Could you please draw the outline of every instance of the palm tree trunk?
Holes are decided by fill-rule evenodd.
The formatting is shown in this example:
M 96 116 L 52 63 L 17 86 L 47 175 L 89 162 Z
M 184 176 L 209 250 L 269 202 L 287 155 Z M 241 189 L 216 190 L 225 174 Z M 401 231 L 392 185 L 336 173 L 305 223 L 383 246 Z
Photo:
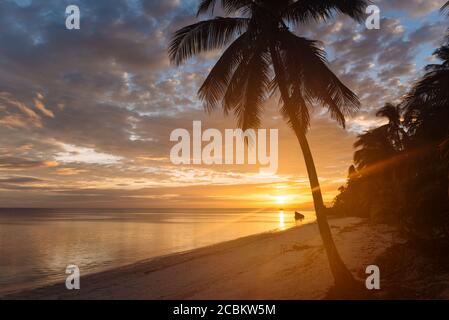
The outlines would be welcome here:
M 300 144 L 307 170 L 315 208 L 318 226 L 325 250 L 327 254 L 330 267 L 336 286 L 340 288 L 353 287 L 355 281 L 352 275 L 343 262 L 338 252 L 334 242 L 329 224 L 326 215 L 326 208 L 324 204 L 321 190 L 316 169 L 310 148 L 304 131 L 300 129 L 294 129 L 295 133 Z
M 319 230 L 328 259 L 330 269 L 334 278 L 335 284 L 338 288 L 353 288 L 355 284 L 354 278 L 343 262 L 336 248 L 326 216 L 326 209 L 324 204 L 318 177 L 313 158 L 306 136 L 306 131 L 300 124 L 295 113 L 291 112 L 289 116 L 291 125 L 298 139 L 303 155 L 307 170 L 313 198 Z M 287 87 L 283 67 L 279 56 L 274 45 L 270 45 L 270 51 L 276 76 L 281 94 L 284 104 L 291 104 L 291 98 Z

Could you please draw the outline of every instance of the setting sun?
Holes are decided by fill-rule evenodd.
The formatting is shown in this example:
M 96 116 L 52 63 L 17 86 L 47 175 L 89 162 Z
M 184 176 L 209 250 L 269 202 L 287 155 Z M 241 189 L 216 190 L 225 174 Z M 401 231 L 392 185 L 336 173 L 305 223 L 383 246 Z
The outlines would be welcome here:
M 277 204 L 282 205 L 286 204 L 288 202 L 288 198 L 290 197 L 283 195 L 285 196 L 275 196 L 275 200 Z

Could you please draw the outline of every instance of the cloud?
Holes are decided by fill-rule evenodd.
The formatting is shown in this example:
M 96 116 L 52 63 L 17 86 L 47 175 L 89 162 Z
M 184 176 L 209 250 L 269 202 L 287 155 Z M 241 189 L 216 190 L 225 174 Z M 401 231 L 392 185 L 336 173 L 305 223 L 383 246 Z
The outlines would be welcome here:
M 443 6 L 445 0 L 393 0 L 395 1 L 387 0 L 378 0 L 373 2 L 379 5 L 383 9 L 388 9 L 399 10 L 407 13 L 413 16 L 413 17 L 417 17 L 425 15 L 438 10 Z
M 17 184 L 8 183 L 8 191 L 0 192 L 1 204 L 22 205 L 25 198 L 35 205 L 77 206 L 81 205 L 108 206 L 118 203 L 124 206 L 172 205 L 197 206 L 204 204 L 245 205 L 242 193 L 251 191 L 260 199 L 279 183 L 284 183 L 306 198 L 304 202 L 310 204 L 306 171 L 296 139 L 280 117 L 275 99 L 271 100 L 265 107 L 264 126 L 280 128 L 280 166 L 277 178 L 268 181 L 259 178 L 256 173 L 259 168 L 244 166 L 181 167 L 172 165 L 168 158 L 171 145 L 169 135 L 174 128 L 191 128 L 192 120 L 202 120 L 206 127 L 223 129 L 236 127 L 235 118 L 223 116 L 221 110 L 206 116 L 197 97 L 197 91 L 220 52 L 216 51 L 191 60 L 181 68 L 170 66 L 167 55 L 168 40 L 176 29 L 196 21 L 195 8 L 190 1 L 116 0 L 113 4 L 108 0 L 76 0 L 82 11 L 81 31 L 65 30 L 63 12 L 70 1 L 42 0 L 38 1 L 0 1 L 0 43 L 5 44 L 0 47 L 0 170 L 3 175 L 0 179 L 14 179 L 9 175 L 11 170 L 20 170 L 22 174 L 43 181 Z M 356 135 L 383 120 L 375 117 L 375 110 L 388 101 L 394 101 L 403 95 L 418 76 L 434 49 L 443 38 L 447 24 L 433 18 L 442 1 L 422 0 L 382 0 L 377 2 L 381 8 L 381 30 L 367 30 L 364 26 L 341 16 L 328 23 L 301 26 L 297 34 L 321 41 L 329 55 L 330 67 L 362 100 L 361 112 L 348 121 L 348 131 L 343 131 L 321 111 L 315 112 L 309 137 L 327 201 L 331 199 L 352 161 L 353 143 Z M 259 186 L 266 186 L 265 193 L 253 191 Z M 301 179 L 301 187 L 290 183 Z M 218 197 L 205 197 L 212 192 Z
M 79 147 L 74 145 L 64 144 L 63 143 L 62 147 L 64 151 L 60 152 L 55 155 L 55 160 L 62 163 L 75 163 L 98 164 L 103 164 L 105 165 L 118 163 L 122 158 L 114 155 L 103 153 L 98 152 L 91 148 Z
M 0 184 L 6 183 L 9 184 L 21 184 L 38 183 L 44 181 L 38 178 L 30 177 L 14 176 L 16 177 L 0 178 Z
M 39 99 L 37 98 L 38 99 L 34 99 L 34 106 L 43 114 L 48 117 L 53 118 L 55 117 L 53 112 L 45 107 L 44 103 Z
M 43 168 L 54 167 L 59 165 L 56 161 L 46 160 L 33 160 L 21 158 L 13 157 L 3 157 L 1 158 L 0 159 L 0 169 L 14 169 L 18 170 L 22 169 Z
M 0 119 L 0 124 L 4 125 L 10 128 L 25 128 L 28 126 L 28 122 L 21 117 L 16 115 L 5 115 L 1 118 Z
M 17 128 L 33 127 L 41 128 L 42 124 L 41 117 L 33 110 L 29 107 L 23 102 L 13 98 L 11 94 L 7 92 L 0 92 L 0 106 L 3 108 L 0 111 L 0 122 L 5 125 L 10 127 Z
M 86 170 L 74 168 L 66 167 L 68 168 L 60 168 L 55 171 L 58 175 L 67 176 L 71 176 L 81 174 L 86 172 L 89 170 Z

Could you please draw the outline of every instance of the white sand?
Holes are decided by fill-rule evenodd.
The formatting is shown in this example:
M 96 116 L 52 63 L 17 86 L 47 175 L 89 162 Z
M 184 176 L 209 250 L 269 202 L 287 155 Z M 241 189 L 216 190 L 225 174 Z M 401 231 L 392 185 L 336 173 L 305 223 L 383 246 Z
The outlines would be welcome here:
M 332 279 L 317 226 L 313 223 L 279 232 L 266 233 L 247 237 L 187 252 L 144 261 L 125 267 L 97 274 L 81 277 L 81 289 L 70 291 L 62 284 L 21 293 L 11 298 L 72 299 L 318 299 L 323 298 L 332 283 Z M 335 240 L 343 259 L 354 275 L 363 277 L 367 265 L 374 263 L 375 258 L 393 244 L 395 234 L 392 228 L 384 225 L 370 225 L 364 220 L 355 218 L 330 219 Z

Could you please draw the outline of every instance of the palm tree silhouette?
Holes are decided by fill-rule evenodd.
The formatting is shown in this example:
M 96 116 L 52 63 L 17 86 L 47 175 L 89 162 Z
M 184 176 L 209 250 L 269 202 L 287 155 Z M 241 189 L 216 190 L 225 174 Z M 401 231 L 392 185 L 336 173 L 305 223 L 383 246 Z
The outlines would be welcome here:
M 391 195 L 395 194 L 397 207 L 399 206 L 400 198 L 401 183 L 404 172 L 403 166 L 405 159 L 404 149 L 408 142 L 408 137 L 403 125 L 401 105 L 395 105 L 388 103 L 375 114 L 379 117 L 387 117 L 388 123 L 377 128 L 368 131 L 360 135 L 353 146 L 357 149 L 354 154 L 354 162 L 357 167 L 357 171 L 362 177 L 366 177 L 375 190 L 367 194 L 370 198 L 375 191 L 382 195 L 380 198 L 385 202 L 391 199 Z
M 402 120 L 402 113 L 401 106 L 388 103 L 376 113 L 376 117 L 384 117 L 388 119 L 388 123 L 377 128 L 368 131 L 358 136 L 358 140 L 354 143 L 354 147 L 357 149 L 354 154 L 354 162 L 357 166 L 358 171 L 392 158 L 404 149 L 404 145 L 407 139 L 407 135 L 403 127 Z
M 385 129 L 385 127 L 381 128 L 377 128 L 366 132 L 358 136 L 358 138 L 354 145 L 355 148 L 359 148 L 354 152 L 354 162 L 356 165 L 358 170 L 364 169 L 381 162 L 386 159 L 391 158 L 395 154 L 395 150 L 389 139 L 388 133 Z
M 415 240 L 435 246 L 439 243 L 448 243 L 449 235 L 449 204 L 448 200 L 449 144 L 449 35 L 446 41 L 434 54 L 441 62 L 426 66 L 426 72 L 411 89 L 398 106 L 388 104 L 376 114 L 381 117 L 387 117 L 388 123 L 360 135 L 355 144 L 356 150 L 354 157 L 355 167 L 351 167 L 346 185 L 340 188 L 332 209 L 337 214 L 343 215 L 347 212 L 357 215 L 377 218 L 383 222 L 391 221 L 398 225 L 404 234 Z M 440 9 L 445 13 L 449 13 L 449 1 Z
M 418 82 L 407 96 L 404 102 L 405 116 L 411 134 L 424 141 L 430 141 L 441 142 L 441 140 L 449 136 L 449 108 L 449 43 L 439 48 L 435 53 L 436 57 L 443 61 L 441 64 L 431 64 L 426 67 L 426 72 L 422 79 Z
M 225 113 L 234 112 L 242 129 L 257 127 L 260 123 L 263 103 L 275 92 L 280 92 L 280 111 L 296 135 L 302 150 L 308 173 L 319 228 L 336 286 L 340 288 L 353 288 L 354 278 L 344 264 L 336 248 L 326 216 L 324 204 L 317 173 L 311 151 L 306 136 L 310 123 L 310 109 L 318 105 L 326 107 L 332 118 L 337 120 L 340 125 L 345 126 L 345 116 L 359 109 L 359 101 L 355 94 L 342 83 L 328 67 L 324 52 L 315 41 L 300 37 L 290 31 L 289 26 L 297 25 L 311 20 L 324 20 L 332 17 L 336 13 L 343 13 L 357 20 L 362 19 L 368 0 L 303 0 L 299 1 L 287 0 L 222 0 L 221 4 L 227 16 L 199 22 L 182 28 L 175 33 L 169 47 L 169 55 L 172 62 L 179 65 L 189 58 L 202 52 L 227 47 L 210 72 L 199 91 L 199 96 L 204 103 L 206 111 L 210 111 L 221 106 Z M 216 4 L 216 0 L 201 0 L 197 15 L 213 11 Z
M 384 117 L 388 119 L 388 123 L 381 127 L 384 127 L 390 141 L 395 150 L 399 151 L 403 150 L 406 137 L 406 133 L 402 125 L 402 112 L 400 104 L 396 105 L 390 103 L 386 103 L 384 107 L 379 110 L 376 114 L 377 117 Z
M 442 61 L 440 64 L 431 64 L 426 67 L 426 72 L 422 79 L 416 84 L 404 100 L 405 118 L 410 134 L 414 135 L 418 143 L 424 144 L 429 142 L 438 143 L 443 155 L 449 158 L 449 122 L 446 120 L 449 119 L 449 39 L 448 35 L 445 44 L 434 52 L 435 57 Z M 441 9 L 441 11 L 449 13 L 449 0 Z

